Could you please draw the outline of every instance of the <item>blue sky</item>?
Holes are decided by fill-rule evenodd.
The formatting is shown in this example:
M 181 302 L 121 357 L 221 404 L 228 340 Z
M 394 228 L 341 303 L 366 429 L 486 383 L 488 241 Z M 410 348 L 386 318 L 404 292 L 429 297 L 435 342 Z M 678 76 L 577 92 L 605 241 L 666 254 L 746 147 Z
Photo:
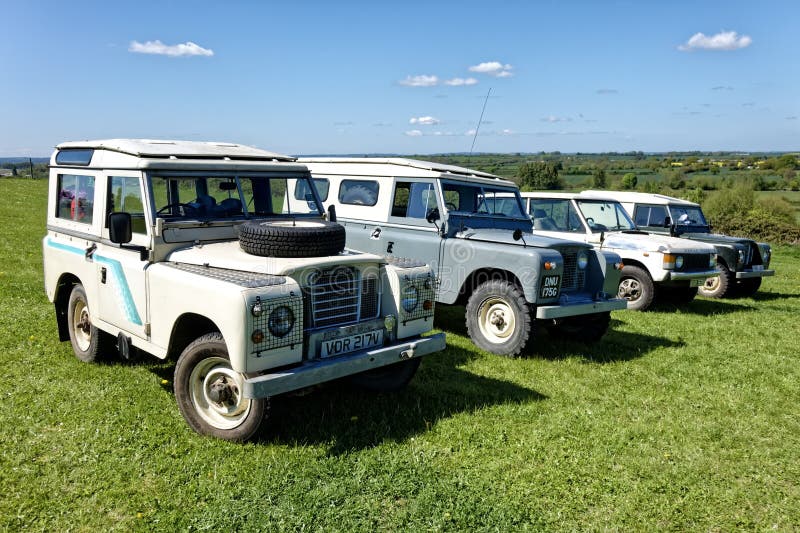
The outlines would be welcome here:
M 800 1 L 774 1 L 482 2 L 363 1 L 309 2 L 155 2 L 5 1 L 0 2 L 3 23 L 0 29 L 0 156 L 47 156 L 60 141 L 120 137 L 234 141 L 288 154 L 468 152 L 487 92 L 492 90 L 475 145 L 475 152 L 735 150 L 800 150 Z

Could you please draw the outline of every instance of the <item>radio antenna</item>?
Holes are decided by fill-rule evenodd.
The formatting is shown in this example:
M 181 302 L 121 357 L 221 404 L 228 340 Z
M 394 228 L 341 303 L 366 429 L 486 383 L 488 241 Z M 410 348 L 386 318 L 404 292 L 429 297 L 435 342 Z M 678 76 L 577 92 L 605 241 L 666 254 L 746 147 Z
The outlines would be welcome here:
M 477 137 L 480 126 L 490 94 L 492 89 L 489 87 L 483 106 L 478 123 L 476 127 L 469 156 L 471 156 L 473 152 L 474 147 Z

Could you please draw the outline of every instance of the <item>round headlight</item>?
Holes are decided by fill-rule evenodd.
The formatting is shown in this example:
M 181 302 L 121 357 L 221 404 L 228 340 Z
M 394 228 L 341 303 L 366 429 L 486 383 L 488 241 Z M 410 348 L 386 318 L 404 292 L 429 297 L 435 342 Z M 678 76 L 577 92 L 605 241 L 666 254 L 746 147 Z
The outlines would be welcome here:
M 588 263 L 588 255 L 586 251 L 581 251 L 578 253 L 577 260 L 577 265 L 579 269 L 584 269 L 587 267 Z
M 709 267 L 712 268 L 716 267 L 716 254 L 710 254 L 709 259 Z
M 294 324 L 295 319 L 292 310 L 286 306 L 280 306 L 271 311 L 268 321 L 268 329 L 275 337 L 282 337 L 290 332 Z
M 763 250 L 762 251 L 762 261 L 764 264 L 768 264 L 770 260 L 771 256 L 771 253 L 769 249 L 765 249 Z
M 681 269 L 684 263 L 684 259 L 682 255 L 681 257 L 680 255 L 675 258 L 675 268 L 677 269 Z
M 401 294 L 401 304 L 403 308 L 406 312 L 410 312 L 415 309 L 418 303 L 418 291 L 416 287 L 412 285 L 409 285 L 402 289 Z

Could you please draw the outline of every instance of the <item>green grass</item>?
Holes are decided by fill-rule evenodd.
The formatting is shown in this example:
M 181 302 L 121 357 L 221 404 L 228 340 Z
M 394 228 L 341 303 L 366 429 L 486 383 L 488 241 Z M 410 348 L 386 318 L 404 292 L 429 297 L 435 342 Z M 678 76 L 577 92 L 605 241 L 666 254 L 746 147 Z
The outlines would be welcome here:
M 2 364 L 0 454 L 0 530 L 365 530 L 654 530 L 797 530 L 800 526 L 800 374 L 797 350 L 797 317 L 800 310 L 800 249 L 785 247 L 775 249 L 776 277 L 768 279 L 755 299 L 719 301 L 698 299 L 685 309 L 662 308 L 649 313 L 614 312 L 612 331 L 595 347 L 543 341 L 533 353 L 519 360 L 492 356 L 476 349 L 465 335 L 461 308 L 439 308 L 436 324 L 448 333 L 448 351 L 427 358 L 409 388 L 398 395 L 372 396 L 332 383 L 305 395 L 274 399 L 271 422 L 258 442 L 239 445 L 197 436 L 186 425 L 178 412 L 170 386 L 173 363 L 149 359 L 136 364 L 81 364 L 72 354 L 68 343 L 58 343 L 52 308 L 43 294 L 40 239 L 44 234 L 45 182 L 0 180 L 0 360 Z

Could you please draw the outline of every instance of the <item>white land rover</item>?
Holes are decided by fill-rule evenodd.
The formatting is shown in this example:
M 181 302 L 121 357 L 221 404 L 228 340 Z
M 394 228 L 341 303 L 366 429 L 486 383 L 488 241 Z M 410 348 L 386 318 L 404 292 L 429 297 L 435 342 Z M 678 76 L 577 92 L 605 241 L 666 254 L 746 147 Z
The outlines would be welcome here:
M 122 139 L 61 143 L 51 157 L 47 230 L 43 243 L 46 294 L 55 306 L 60 339 L 69 340 L 78 359 L 90 362 L 117 349 L 124 358 L 143 350 L 159 358 L 177 356 L 173 386 L 178 406 L 187 423 L 198 433 L 239 441 L 253 437 L 264 419 L 269 397 L 346 376 L 358 385 L 374 390 L 396 390 L 406 385 L 417 371 L 421 356 L 445 349 L 444 334 L 421 336 L 432 329 L 436 281 L 427 265 L 412 261 L 387 262 L 379 256 L 344 250 L 345 234 L 332 212 L 326 218 L 307 168 L 286 156 L 235 144 Z M 286 202 L 287 191 L 294 191 L 300 182 L 307 193 L 301 206 Z

